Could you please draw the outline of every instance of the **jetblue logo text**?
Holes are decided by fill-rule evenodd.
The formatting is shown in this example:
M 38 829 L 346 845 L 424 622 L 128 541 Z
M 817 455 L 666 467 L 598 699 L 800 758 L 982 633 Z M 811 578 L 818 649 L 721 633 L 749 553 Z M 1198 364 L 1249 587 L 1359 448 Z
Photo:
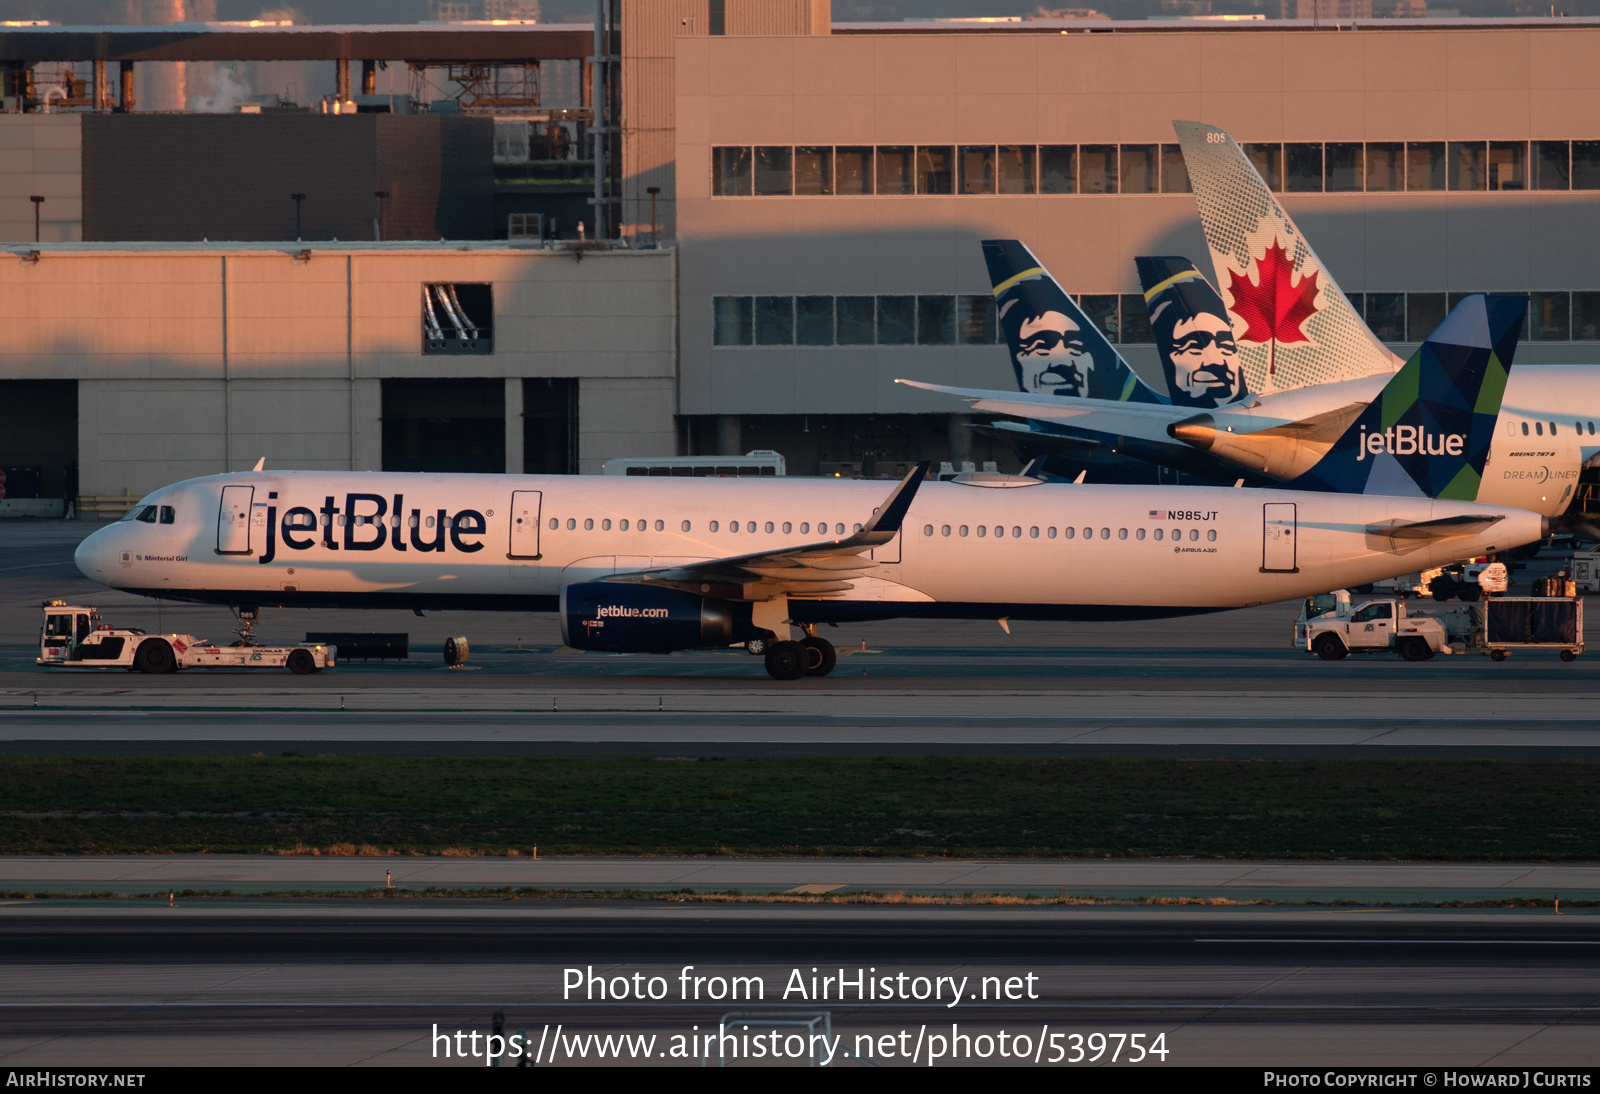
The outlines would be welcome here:
M 405 517 L 404 494 L 393 495 L 392 502 L 377 494 L 346 493 L 342 510 L 333 495 L 325 497 L 323 505 L 316 510 L 300 505 L 285 510 L 279 523 L 275 506 L 267 508 L 265 548 L 259 560 L 262 565 L 274 561 L 279 534 L 286 549 L 303 552 L 319 546 L 328 551 L 391 551 L 445 552 L 447 547 L 468 554 L 482 550 L 484 545 L 476 540 L 487 533 L 487 518 L 477 510 L 463 509 L 452 514 L 442 507 L 429 511 L 414 507 Z
M 1368 454 L 1377 455 L 1387 452 L 1393 455 L 1442 455 L 1459 456 L 1463 453 L 1466 437 L 1461 434 L 1441 435 L 1416 426 L 1399 425 L 1382 431 L 1366 432 L 1363 425 L 1358 446 L 1357 462 L 1364 460 Z

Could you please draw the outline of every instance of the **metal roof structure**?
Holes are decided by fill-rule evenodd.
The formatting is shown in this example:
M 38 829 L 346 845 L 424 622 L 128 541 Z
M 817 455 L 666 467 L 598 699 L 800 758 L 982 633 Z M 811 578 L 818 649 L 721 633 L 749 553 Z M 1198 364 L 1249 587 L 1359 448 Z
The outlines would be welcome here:
M 594 51 L 592 24 L 487 23 L 380 25 L 256 25 L 223 23 L 191 23 L 166 26 L 0 26 L 0 62 L 24 63 L 86 61 L 224 61 L 402 60 L 412 62 L 519 62 L 539 60 L 581 60 Z

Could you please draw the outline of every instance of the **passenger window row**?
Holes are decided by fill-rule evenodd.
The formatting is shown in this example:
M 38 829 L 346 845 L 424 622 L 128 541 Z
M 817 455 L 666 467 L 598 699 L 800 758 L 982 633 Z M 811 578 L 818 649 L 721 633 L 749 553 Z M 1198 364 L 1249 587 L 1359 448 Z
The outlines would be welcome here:
M 794 534 L 794 522 L 754 521 L 736 521 L 727 522 L 726 530 L 730 533 L 770 533 Z M 643 519 L 633 521 L 622 519 L 615 523 L 618 531 L 645 531 L 650 529 L 650 521 Z M 596 530 L 609 531 L 613 529 L 613 521 L 608 519 L 583 518 L 582 529 L 588 531 Z M 816 535 L 829 535 L 829 522 L 823 521 L 816 524 Z M 564 525 L 561 518 L 551 517 L 548 524 L 550 531 L 559 530 Z M 578 530 L 579 518 L 566 518 L 564 523 L 566 530 Z M 799 522 L 799 534 L 806 535 L 812 534 L 812 523 Z M 846 535 L 846 523 L 833 523 L 833 535 Z M 713 520 L 708 523 L 709 532 L 722 532 L 722 522 Z M 683 520 L 680 525 L 681 532 L 692 532 L 692 521 Z M 657 519 L 653 525 L 655 531 L 665 531 L 665 521 Z M 852 527 L 855 532 L 861 531 L 863 526 L 858 522 Z
M 1596 433 L 1594 421 L 1574 421 L 1573 426 L 1576 433 L 1580 436 L 1588 435 L 1592 437 Z M 1546 423 L 1541 421 L 1531 422 L 1534 436 L 1544 436 Z M 1530 423 L 1523 420 L 1520 424 L 1520 432 L 1522 436 L 1530 436 Z M 1549 435 L 1553 437 L 1558 435 L 1558 424 L 1551 420 L 1548 424 Z M 1518 424 L 1508 421 L 1506 427 L 1508 433 L 1515 433 Z
M 975 530 L 977 538 L 986 538 L 992 534 L 994 538 L 1024 538 L 1022 526 L 1011 526 L 1009 530 L 1003 525 L 990 526 L 978 525 Z M 1165 529 L 1156 528 L 1148 534 L 1154 541 L 1162 541 L 1169 537 L 1174 542 L 1184 539 L 1184 530 L 1180 528 Z M 941 537 L 967 537 L 974 532 L 966 525 L 953 526 L 946 524 L 939 527 Z M 1027 529 L 1027 538 L 1058 539 L 1058 528 L 1032 526 Z M 1060 538 L 1071 540 L 1079 537 L 1080 529 L 1069 526 L 1059 530 Z M 1086 526 L 1081 529 L 1081 536 L 1085 541 L 1097 538 L 1096 528 Z M 1132 531 L 1131 538 L 1141 542 L 1147 538 L 1147 529 L 1137 528 Z M 1098 532 L 1098 539 L 1109 540 L 1113 535 L 1113 529 L 1103 526 Z M 1201 529 L 1190 528 L 1187 533 L 1189 541 L 1200 541 Z M 1130 539 L 1130 529 L 1120 528 L 1115 531 L 1117 540 Z M 927 523 L 922 531 L 926 538 L 935 535 L 935 526 Z M 1217 537 L 1216 529 L 1206 529 L 1207 542 L 1215 542 Z
M 713 197 L 1097 194 L 1172 194 L 1192 191 L 1186 165 L 1178 144 L 809 146 L 717 146 L 710 152 Z M 1241 147 L 1268 186 L 1276 192 L 1559 191 L 1600 189 L 1600 140 L 1489 141 L 1249 142 Z

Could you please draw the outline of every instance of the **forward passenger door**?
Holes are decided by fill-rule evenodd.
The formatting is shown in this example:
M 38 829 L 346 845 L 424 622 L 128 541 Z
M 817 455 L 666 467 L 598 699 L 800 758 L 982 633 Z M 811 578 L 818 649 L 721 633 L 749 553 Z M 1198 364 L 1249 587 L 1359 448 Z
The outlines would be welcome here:
M 250 532 L 254 488 L 250 486 L 223 486 L 219 513 L 216 553 L 246 555 L 251 553 Z

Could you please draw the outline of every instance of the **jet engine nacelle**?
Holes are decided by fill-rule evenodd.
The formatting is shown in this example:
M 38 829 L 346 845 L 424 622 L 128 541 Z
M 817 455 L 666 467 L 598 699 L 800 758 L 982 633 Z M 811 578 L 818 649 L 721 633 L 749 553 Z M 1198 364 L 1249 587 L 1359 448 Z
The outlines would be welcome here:
M 577 649 L 610 652 L 668 652 L 676 650 L 729 646 L 739 639 L 748 626 L 741 626 L 735 604 L 662 587 L 627 583 L 591 582 L 566 585 L 561 592 L 560 615 L 564 644 Z

